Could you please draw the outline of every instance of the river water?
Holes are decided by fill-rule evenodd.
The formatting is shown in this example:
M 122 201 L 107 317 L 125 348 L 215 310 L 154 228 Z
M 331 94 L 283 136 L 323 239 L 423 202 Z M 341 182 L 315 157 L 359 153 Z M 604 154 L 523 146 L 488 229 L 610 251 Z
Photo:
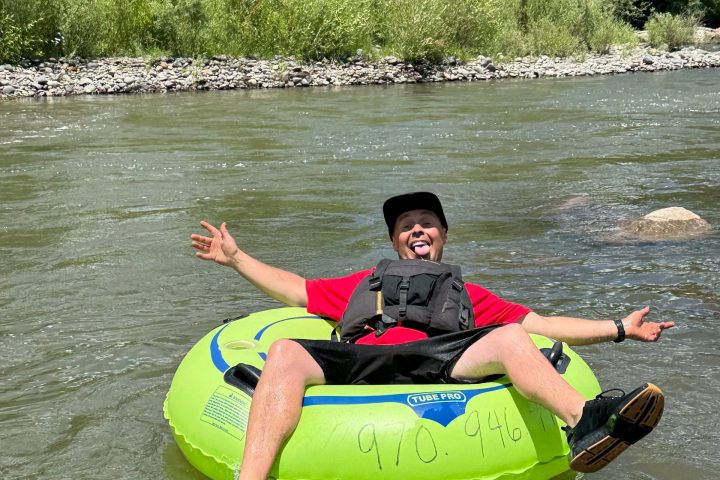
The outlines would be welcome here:
M 617 243 L 610 240 L 620 221 L 673 205 L 685 206 L 717 226 L 720 220 L 720 71 L 706 70 L 593 78 L 360 88 L 222 92 L 203 94 L 68 98 L 0 103 L 0 477 L 6 479 L 62 478 L 202 479 L 183 459 L 162 416 L 162 403 L 177 364 L 192 345 L 223 318 L 276 306 L 229 270 L 195 259 L 188 239 L 200 220 L 226 221 L 242 248 L 264 261 L 310 277 L 338 275 L 374 264 L 382 256 L 392 256 L 380 211 L 383 199 L 394 193 L 422 189 L 435 190 L 443 199 L 450 224 L 446 261 L 463 264 L 465 277 L 542 313 L 618 319 L 649 303 L 654 319 L 673 319 L 679 324 L 656 344 L 629 342 L 578 348 L 605 387 L 632 387 L 646 380 L 659 384 L 667 394 L 667 409 L 659 429 L 604 470 L 587 479 L 716 479 L 720 468 L 720 369 L 719 334 L 720 235 L 716 232 L 696 241 Z

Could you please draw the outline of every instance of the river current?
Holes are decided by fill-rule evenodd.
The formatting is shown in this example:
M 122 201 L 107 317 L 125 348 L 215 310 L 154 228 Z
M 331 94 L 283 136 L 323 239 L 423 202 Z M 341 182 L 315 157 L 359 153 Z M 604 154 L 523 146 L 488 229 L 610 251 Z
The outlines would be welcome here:
M 465 278 L 544 314 L 618 319 L 647 304 L 653 318 L 678 322 L 657 344 L 626 343 L 577 347 L 605 387 L 631 388 L 646 380 L 660 385 L 668 396 L 665 415 L 657 430 L 592 479 L 717 479 L 720 438 L 720 321 L 720 235 L 720 70 L 695 71 L 568 79 L 384 87 L 222 92 L 195 94 L 70 98 L 0 103 L 0 477 L 6 479 L 61 478 L 202 479 L 182 457 L 162 416 L 162 402 L 178 363 L 192 345 L 223 318 L 277 306 L 228 269 L 195 259 L 188 239 L 202 218 L 217 224 L 225 220 L 241 247 L 261 260 L 308 277 L 341 275 L 373 264 L 392 253 L 380 211 L 384 198 L 403 191 L 432 190 L 442 198 L 450 226 L 445 261 L 462 264 Z M 716 226 L 708 236 L 690 241 L 619 243 L 610 240 L 620 222 L 668 206 L 685 206 Z

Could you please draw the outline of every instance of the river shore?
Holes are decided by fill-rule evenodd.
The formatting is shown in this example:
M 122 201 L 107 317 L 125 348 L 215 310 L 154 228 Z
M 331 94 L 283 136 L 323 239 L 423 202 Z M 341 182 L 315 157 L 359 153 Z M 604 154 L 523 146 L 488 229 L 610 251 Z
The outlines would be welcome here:
M 31 98 L 82 95 L 139 93 L 156 93 L 213 90 L 392 84 L 457 81 L 482 81 L 511 78 L 526 79 L 549 77 L 555 78 L 675 70 L 689 68 L 711 68 L 720 66 L 720 51 L 708 51 L 694 46 L 671 52 L 658 50 L 642 44 L 630 49 L 614 48 L 607 54 L 589 54 L 580 59 L 541 57 L 525 57 L 495 62 L 483 56 L 469 62 L 461 62 L 451 57 L 439 65 L 403 62 L 393 56 L 371 61 L 361 54 L 344 62 L 324 61 L 304 62 L 289 58 L 262 60 L 221 56 L 205 59 L 179 58 L 163 58 L 152 60 L 141 58 L 107 58 L 91 60 L 68 58 L 39 60 L 21 65 L 0 65 L 0 98 Z

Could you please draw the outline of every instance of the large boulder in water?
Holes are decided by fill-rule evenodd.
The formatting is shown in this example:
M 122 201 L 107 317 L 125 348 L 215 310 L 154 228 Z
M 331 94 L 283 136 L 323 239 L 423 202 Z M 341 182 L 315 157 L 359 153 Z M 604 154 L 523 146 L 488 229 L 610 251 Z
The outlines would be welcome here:
M 617 239 L 654 241 L 661 240 L 683 240 L 697 237 L 709 232 L 710 224 L 695 213 L 681 207 L 670 207 L 654 211 L 642 217 L 625 222 L 620 227 Z

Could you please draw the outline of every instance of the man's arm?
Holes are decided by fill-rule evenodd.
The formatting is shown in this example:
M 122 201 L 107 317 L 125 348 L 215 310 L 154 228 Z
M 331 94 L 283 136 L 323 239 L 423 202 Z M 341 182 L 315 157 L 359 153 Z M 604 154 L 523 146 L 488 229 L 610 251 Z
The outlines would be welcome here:
M 541 335 L 563 341 L 571 345 L 584 345 L 615 340 L 618 336 L 618 328 L 613 320 L 590 320 L 567 317 L 544 317 L 530 311 L 520 322 L 527 332 Z M 644 317 L 649 313 L 650 307 L 646 307 L 633 312 L 622 320 L 626 338 L 646 342 L 654 342 L 659 339 L 663 330 L 673 327 L 675 323 L 671 321 L 667 322 L 653 322 L 645 321 Z
M 308 302 L 305 284 L 305 279 L 297 274 L 276 268 L 263 263 L 240 250 L 237 246 L 236 242 L 227 229 L 226 223 L 222 223 L 219 229 L 205 221 L 201 221 L 200 225 L 210 233 L 211 237 L 195 234 L 191 235 L 192 245 L 197 251 L 196 256 L 204 260 L 211 260 L 221 265 L 231 267 L 256 287 L 271 297 L 290 306 L 306 307 Z

